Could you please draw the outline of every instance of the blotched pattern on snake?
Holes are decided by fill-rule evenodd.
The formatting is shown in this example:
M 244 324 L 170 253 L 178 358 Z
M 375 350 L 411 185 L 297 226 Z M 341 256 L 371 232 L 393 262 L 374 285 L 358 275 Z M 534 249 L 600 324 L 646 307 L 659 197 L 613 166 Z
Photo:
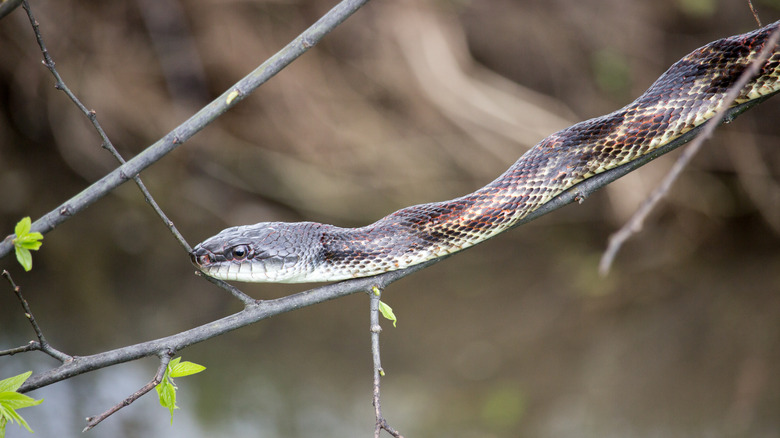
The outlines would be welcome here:
M 590 177 L 625 164 L 651 153 L 711 118 L 722 103 L 729 88 L 763 47 L 771 32 L 780 25 L 779 21 L 756 31 L 715 41 L 694 51 L 674 64 L 643 94 L 630 104 L 612 113 L 576 124 L 546 138 L 522 156 L 497 179 L 472 193 L 453 200 L 412 206 L 397 211 L 365 227 L 345 228 L 310 222 L 293 223 L 271 222 L 229 228 L 197 245 L 191 259 L 207 275 L 227 280 L 258 282 L 304 282 L 331 281 L 368 276 L 404 268 L 465 249 L 510 229 L 531 212 Z M 757 76 L 741 92 L 735 104 L 742 104 L 780 91 L 780 52 L 776 46 Z

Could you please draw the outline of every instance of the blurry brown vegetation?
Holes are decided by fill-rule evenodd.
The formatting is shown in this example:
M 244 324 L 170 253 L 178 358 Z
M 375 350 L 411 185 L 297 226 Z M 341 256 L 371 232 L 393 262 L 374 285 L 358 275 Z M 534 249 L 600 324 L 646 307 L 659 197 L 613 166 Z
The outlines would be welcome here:
M 622 223 L 665 172 L 674 157 L 660 159 L 587 200 L 518 229 L 394 285 L 384 295 L 401 321 L 383 334 L 385 414 L 406 436 L 778 436 L 780 429 L 780 98 L 774 98 L 719 130 L 639 236 L 622 251 L 612 275 L 598 279 L 595 265 L 609 233 Z M 402 206 L 460 196 L 492 180 L 539 139 L 571 123 L 612 111 L 639 95 L 669 64 L 708 41 L 753 29 L 755 24 L 744 2 L 605 0 L 497 0 L 420 2 L 375 0 L 245 101 L 140 176 L 192 245 L 229 225 L 274 220 L 313 220 L 347 226 L 366 224 Z M 283 46 L 335 4 L 323 1 L 58 1 L 32 2 L 45 38 L 64 80 L 97 116 L 119 150 L 128 159 L 159 138 Z M 26 292 L 52 342 L 69 353 L 87 354 L 180 331 L 236 309 L 229 296 L 193 276 L 189 260 L 146 205 L 135 187 L 127 184 L 47 235 L 31 274 L 22 274 L 10 255 L 2 261 Z M 307 430 L 287 423 L 307 412 L 305 403 L 326 404 L 313 390 L 363 411 L 333 410 L 331 422 L 371 426 L 367 299 L 351 297 L 261 324 L 183 352 L 185 357 L 209 366 L 202 388 L 188 396 L 205 422 L 230 422 L 208 413 L 233 389 L 247 399 L 245 410 L 278 416 L 280 436 L 305 436 Z M 8 234 L 21 216 L 39 217 L 117 166 L 82 115 L 53 84 L 21 8 L 0 21 L 0 228 Z M 1 347 L 21 344 L 31 335 L 13 299 L 0 291 Z M 252 386 L 223 377 L 242 373 L 280 383 L 271 402 Z M 298 286 L 250 285 L 242 288 L 260 299 L 302 290 Z M 780 18 L 778 3 L 755 2 L 765 23 Z M 49 421 L 92 414 L 50 405 Z M 2 358 L 1 377 L 13 359 Z M 267 407 L 286 402 L 284 411 Z

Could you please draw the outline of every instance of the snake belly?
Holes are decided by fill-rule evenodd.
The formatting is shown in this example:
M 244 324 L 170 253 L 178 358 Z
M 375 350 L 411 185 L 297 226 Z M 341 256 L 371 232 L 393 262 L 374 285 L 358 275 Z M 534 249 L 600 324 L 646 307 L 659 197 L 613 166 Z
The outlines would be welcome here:
M 720 107 L 729 88 L 761 50 L 772 32 L 780 25 L 779 21 L 755 31 L 715 41 L 697 49 L 674 64 L 644 93 L 633 102 L 615 112 L 579 123 L 549 136 L 524 154 L 498 178 L 472 193 L 453 200 L 411 206 L 394 212 L 370 225 L 358 228 L 344 228 L 312 222 L 269 222 L 229 228 L 197 245 L 191 255 L 194 264 L 207 275 L 221 279 L 254 282 L 308 282 L 333 281 L 374 275 L 411 266 L 463 250 L 510 229 L 530 213 L 588 178 L 650 154 L 710 119 Z M 756 77 L 741 91 L 733 106 L 770 96 L 780 90 L 780 53 L 776 47 Z

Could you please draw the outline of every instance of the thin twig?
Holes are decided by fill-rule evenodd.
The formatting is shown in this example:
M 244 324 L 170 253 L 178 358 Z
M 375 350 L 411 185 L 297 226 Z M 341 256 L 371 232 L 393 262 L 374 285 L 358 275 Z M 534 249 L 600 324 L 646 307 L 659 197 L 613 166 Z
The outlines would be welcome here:
M 0 350 L 0 356 L 11 356 L 15 354 L 27 352 L 32 351 L 41 351 L 40 343 L 37 341 L 29 341 L 26 345 L 9 349 L 4 350 Z
M 753 79 L 774 50 L 780 36 L 780 26 L 769 37 L 759 54 L 748 66 L 728 91 L 721 106 L 713 117 L 704 124 L 704 128 L 696 138 L 682 154 L 661 183 L 622 228 L 610 236 L 608 247 L 605 251 L 600 261 L 599 270 L 602 275 L 607 274 L 617 253 L 625 241 L 640 230 L 645 219 L 658 203 L 668 192 L 674 182 L 695 155 L 701 148 L 705 140 L 711 136 L 717 126 L 723 122 L 731 105 L 748 82 Z
M 363 6 L 369 0 L 343 0 L 326 13 L 316 22 L 286 46 L 228 89 L 221 95 L 162 138 L 122 165 L 65 202 L 38 219 L 31 225 L 31 231 L 40 232 L 44 234 L 109 193 L 114 189 L 156 162 L 192 137 L 222 114 L 234 106 L 319 42 L 326 35 Z M 0 257 L 9 254 L 13 248 L 12 237 L 7 237 L 0 244 Z
M 222 280 L 211 277 L 206 275 L 199 271 L 195 271 L 195 275 L 202 277 L 206 280 L 230 292 L 233 296 L 242 301 L 245 305 L 256 304 L 262 301 L 261 300 L 257 300 L 246 294 L 234 286 Z
M 63 363 L 69 362 L 74 358 L 54 348 L 48 343 L 33 314 L 29 304 L 22 294 L 21 287 L 16 285 L 9 272 L 3 269 L 2 276 L 9 282 L 23 309 L 25 315 L 32 327 L 39 342 L 32 341 L 24 346 L 13 349 L 0 352 L 0 354 L 6 354 L 11 355 L 25 351 L 40 350 Z
M 330 284 L 273 300 L 265 300 L 257 304 L 249 304 L 241 311 L 228 316 L 170 336 L 95 354 L 90 356 L 78 356 L 72 361 L 50 370 L 34 374 L 20 387 L 19 392 L 27 392 L 82 374 L 106 367 L 155 355 L 168 349 L 179 352 L 189 346 L 215 337 L 277 315 L 371 289 L 375 286 L 383 288 L 402 278 L 431 265 L 438 261 L 431 261 L 402 270 L 390 272 L 373 277 L 356 279 L 340 283 Z
M 1 19 L 12 12 L 14 10 L 21 4 L 22 0 L 0 0 L 0 19 Z
M 102 141 L 102 147 L 111 153 L 120 164 L 125 164 L 126 162 L 116 149 L 97 119 L 96 111 L 88 109 L 70 89 L 66 84 L 58 72 L 55 67 L 55 63 L 48 51 L 42 37 L 37 20 L 33 16 L 31 9 L 27 0 L 23 0 L 22 6 L 26 11 L 31 24 L 38 44 L 40 48 L 44 59 L 43 63 L 49 70 L 55 79 L 55 88 L 64 92 L 70 99 L 88 119 L 96 130 Z M 141 191 L 145 199 L 150 205 L 166 226 L 183 247 L 187 253 L 192 252 L 192 248 L 177 229 L 173 223 L 165 214 L 154 199 L 138 175 L 136 174 L 132 178 Z
M 160 364 L 156 373 L 153 379 L 131 395 L 106 411 L 94 417 L 86 417 L 87 425 L 81 432 L 86 432 L 94 427 L 111 415 L 115 413 L 124 407 L 128 406 L 139 398 L 153 389 L 161 382 L 170 361 L 174 355 L 174 351 L 166 351 L 160 354 Z
M 375 412 L 375 424 L 374 437 L 379 438 L 380 434 L 383 429 L 396 438 L 403 438 L 401 434 L 390 426 L 382 414 L 381 407 L 381 396 L 380 389 L 381 377 L 384 376 L 384 371 L 381 365 L 379 341 L 379 336 L 382 330 L 379 321 L 379 308 L 382 290 L 377 286 L 373 286 L 369 292 L 370 300 L 370 320 L 371 346 L 373 365 L 373 404 Z
M 750 9 L 753 16 L 757 23 L 758 27 L 763 27 L 757 11 L 754 6 L 752 2 L 752 0 L 747 0 Z
M 369 293 L 370 299 L 370 322 L 371 346 L 373 365 L 373 403 L 376 419 L 374 437 L 378 438 L 381 431 L 381 420 L 382 418 L 380 396 L 380 383 L 381 377 L 384 373 L 381 365 L 379 345 L 379 335 L 382 329 L 379 323 L 379 304 L 381 296 L 381 290 L 378 288 L 374 288 L 373 293 Z

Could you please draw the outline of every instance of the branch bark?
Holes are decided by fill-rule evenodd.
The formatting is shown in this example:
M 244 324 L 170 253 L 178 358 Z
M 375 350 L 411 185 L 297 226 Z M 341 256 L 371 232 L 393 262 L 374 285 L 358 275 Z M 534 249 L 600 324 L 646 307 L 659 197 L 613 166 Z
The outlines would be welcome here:
M 157 354 L 168 349 L 179 351 L 183 348 L 276 315 L 355 293 L 369 290 L 375 286 L 381 289 L 398 280 L 446 258 L 442 257 L 422 264 L 372 277 L 355 279 L 320 287 L 278 299 L 248 303 L 243 311 L 198 327 L 170 336 L 89 356 L 77 357 L 72 361 L 46 372 L 31 376 L 20 389 L 20 392 L 27 392 L 83 373 L 113 365 Z M 593 192 L 654 159 L 679 147 L 691 140 L 701 131 L 703 125 L 689 132 L 662 148 L 640 159 L 592 177 L 555 198 L 523 219 L 518 225 L 532 221 L 543 215 L 576 201 L 581 203 Z M 770 97 L 766 96 L 762 99 L 739 105 L 728 110 L 724 121 L 730 121 L 743 112 Z
M 187 120 L 136 156 L 37 220 L 32 225 L 31 230 L 45 234 L 75 214 L 84 209 L 165 156 L 235 105 L 315 45 L 326 35 L 364 5 L 369 0 L 343 0 L 282 49 Z M 0 244 L 0 258 L 5 256 L 12 251 L 12 236 L 7 236 Z
M 36 221 L 31 230 L 45 233 L 93 203 L 127 180 L 132 178 L 193 136 L 213 120 L 236 104 L 317 43 L 329 32 L 363 5 L 368 0 L 344 0 L 284 48 L 189 119 L 138 155 Z M 88 356 L 76 357 L 53 369 L 33 376 L 20 388 L 20 392 L 27 392 L 91 371 L 153 355 L 162 355 L 169 351 L 179 351 L 189 346 L 276 315 L 358 292 L 370 291 L 374 287 L 382 289 L 393 282 L 436 263 L 439 259 L 402 270 L 387 273 L 374 277 L 353 280 L 324 286 L 279 299 L 257 302 L 238 291 L 235 295 L 244 301 L 245 308 L 239 312 L 201 326 L 173 335 Z M 518 224 L 526 223 L 574 201 L 581 202 L 591 193 L 658 157 L 688 142 L 701 132 L 701 126 L 652 154 L 628 164 L 593 177 L 564 193 L 531 214 Z M 760 102 L 755 101 L 730 109 L 727 113 L 727 121 Z M 6 256 L 13 247 L 10 236 L 0 243 L 0 256 Z M 26 346 L 13 351 L 27 351 Z M 378 401 L 376 405 L 379 414 Z
M 760 69 L 771 55 L 775 48 L 780 37 L 780 27 L 772 33 L 761 51 L 739 78 L 731 87 L 724 99 L 724 103 L 714 116 L 701 127 L 701 132 L 678 160 L 660 184 L 623 227 L 610 236 L 608 246 L 600 261 L 599 270 L 602 275 L 607 274 L 617 253 L 625 242 L 633 235 L 641 230 L 644 220 L 654 208 L 667 193 L 682 171 L 701 148 L 706 140 L 711 137 L 717 126 L 724 122 L 727 116 L 727 108 L 733 103 L 747 83 L 757 75 Z
M 401 270 L 387 273 L 374 277 L 362 278 L 340 283 L 331 284 L 277 299 L 250 303 L 242 311 L 186 331 L 162 338 L 88 356 L 77 356 L 71 361 L 45 372 L 33 375 L 20 387 L 19 392 L 25 393 L 87 372 L 130 361 L 162 353 L 169 350 L 178 351 L 195 344 L 276 315 L 355 293 L 368 291 L 375 287 L 383 289 L 388 285 L 435 262 L 434 261 Z

